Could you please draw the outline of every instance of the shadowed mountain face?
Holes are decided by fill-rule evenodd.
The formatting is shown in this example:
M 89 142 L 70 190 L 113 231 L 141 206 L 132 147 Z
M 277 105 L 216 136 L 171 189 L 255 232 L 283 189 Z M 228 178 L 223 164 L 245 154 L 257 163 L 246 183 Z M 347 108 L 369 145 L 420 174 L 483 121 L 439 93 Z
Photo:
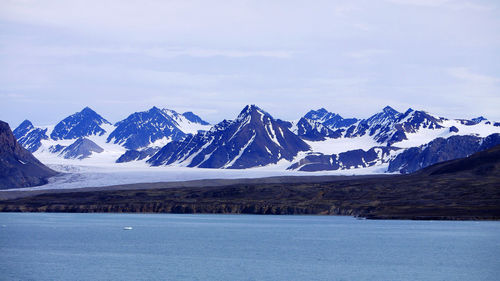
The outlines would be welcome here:
M 355 168 L 364 168 L 373 166 L 381 163 L 386 160 L 391 152 L 399 149 L 395 148 L 386 146 L 387 147 L 374 147 L 366 151 L 360 149 L 343 152 L 338 154 L 326 155 L 321 154 L 319 155 L 308 155 L 302 159 L 290 166 L 288 169 L 292 170 L 309 171 L 338 170 L 343 170 Z
M 134 113 L 116 124 L 116 128 L 109 136 L 107 140 L 109 142 L 120 144 L 129 149 L 137 149 L 146 146 L 155 141 L 166 137 L 174 140 L 178 140 L 184 138 L 186 134 L 179 129 L 174 119 L 164 111 L 156 107 L 154 107 L 147 111 Z
M 440 138 L 436 139 L 425 145 L 420 146 L 407 149 L 395 157 L 389 164 L 388 171 L 393 172 L 398 171 L 402 173 L 411 173 L 431 165 L 441 162 L 466 157 L 477 152 L 488 149 L 499 144 L 500 144 L 500 134 L 493 134 L 485 138 L 482 138 L 474 136 L 453 136 L 446 139 Z
M 61 153 L 66 159 L 83 159 L 88 157 L 92 155 L 92 153 L 100 153 L 104 151 L 103 149 L 92 141 L 88 139 L 84 138 L 79 138 L 72 144 L 62 150 Z
M 171 142 L 164 147 L 148 161 L 154 166 L 182 163 L 190 167 L 213 168 L 234 168 L 238 169 L 262 166 L 272 163 L 276 163 L 282 159 L 292 160 L 299 151 L 305 151 L 310 148 L 303 140 L 293 133 L 282 123 L 274 119 L 271 115 L 254 105 L 250 105 L 245 107 L 235 121 L 224 121 L 213 127 L 210 131 L 199 133 L 193 136 L 189 136 L 181 142 Z
M 367 119 L 360 120 L 353 118 L 346 119 L 337 114 L 329 112 L 323 108 L 318 110 L 308 112 L 297 124 L 297 134 L 309 140 L 322 140 L 326 138 L 338 138 L 343 137 L 350 138 L 368 135 L 379 143 L 391 145 L 401 141 L 407 139 L 406 133 L 416 133 L 420 128 L 431 129 L 438 129 L 443 128 L 441 124 L 444 119 L 435 117 L 423 111 L 416 111 L 412 109 L 407 110 L 405 113 L 401 113 L 388 106 L 380 112 Z
M 102 135 L 107 132 L 101 127 L 101 125 L 110 123 L 94 111 L 88 107 L 86 107 L 81 111 L 76 113 L 64 119 L 55 126 L 50 136 L 53 140 L 66 139 L 74 139 L 87 136 L 94 135 Z
M 450 174 L 468 174 L 480 176 L 500 176 L 500 145 L 497 145 L 491 148 L 474 154 L 468 157 L 449 161 L 428 167 L 417 172 L 421 174 L 426 174 L 430 176 L 434 176 Z M 498 186 L 500 189 L 500 182 L 498 182 Z
M 200 117 L 192 112 L 186 112 L 182 114 L 185 118 L 191 122 L 196 123 L 203 125 L 209 125 L 209 123 L 205 121 Z
M 19 143 L 29 151 L 33 153 L 41 146 L 41 141 L 48 139 L 47 133 L 47 129 L 35 128 L 29 120 L 24 120 L 13 132 L 13 133 Z
M 33 155 L 19 144 L 16 140 L 8 124 L 0 120 L 0 189 L 34 186 L 47 183 L 47 178 L 57 174 L 56 172 L 50 169 L 37 160 Z
M 415 111 L 411 109 L 408 110 L 404 113 L 400 113 L 388 106 L 380 112 L 365 120 L 362 120 L 357 127 L 350 127 L 346 135 L 349 137 L 362 136 L 366 134 L 372 136 L 377 142 L 392 145 L 403 140 L 407 139 L 406 133 L 412 133 L 421 128 L 435 129 L 442 128 L 440 124 L 442 120 L 434 117 L 423 111 Z M 352 128 L 352 134 L 350 132 Z
M 116 160 L 116 163 L 122 163 L 139 160 L 137 161 L 143 160 L 153 155 L 159 151 L 159 148 L 147 148 L 139 151 L 137 150 L 129 150 L 127 151 Z
M 297 122 L 297 134 L 306 139 L 315 141 L 322 140 L 326 138 L 338 138 L 342 136 L 342 132 L 344 132 L 346 127 L 350 126 L 357 122 L 358 120 L 354 118 L 345 119 L 337 114 L 329 112 L 326 109 L 322 108 L 318 110 L 311 110 Z

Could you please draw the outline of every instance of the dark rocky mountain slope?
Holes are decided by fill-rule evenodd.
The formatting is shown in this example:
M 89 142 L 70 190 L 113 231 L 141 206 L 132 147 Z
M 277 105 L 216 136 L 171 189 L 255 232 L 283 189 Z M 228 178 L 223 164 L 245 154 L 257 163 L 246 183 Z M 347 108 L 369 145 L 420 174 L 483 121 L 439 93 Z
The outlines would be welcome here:
M 200 117 L 192 112 L 186 112 L 182 114 L 186 119 L 194 123 L 197 123 L 203 125 L 209 125 L 209 123 L 205 121 Z
M 87 106 L 83 110 L 74 114 L 69 116 L 58 123 L 50 135 L 51 139 L 55 140 L 66 139 L 74 139 L 88 136 L 93 135 L 102 135 L 107 132 L 100 125 L 106 124 L 110 124 L 109 122 Z
M 345 130 L 345 128 L 354 124 L 358 121 L 356 118 L 348 118 L 346 119 L 337 114 L 329 112 L 326 109 L 322 108 L 318 110 L 311 110 L 297 122 L 297 134 L 306 139 L 316 141 L 323 140 L 326 138 L 339 138 Z
M 466 157 L 474 153 L 485 150 L 500 144 L 500 134 L 493 134 L 483 138 L 472 136 L 452 136 L 446 139 L 442 138 L 438 138 L 424 145 L 407 149 L 398 155 L 394 159 L 389 162 L 388 172 L 394 172 L 398 171 L 402 173 L 411 173 L 440 162 Z
M 130 115 L 125 119 L 117 123 L 116 124 L 116 128 L 108 137 L 107 141 L 123 145 L 125 148 L 133 150 L 147 146 L 155 141 L 166 137 L 175 140 L 183 139 L 186 135 L 178 126 L 177 122 L 164 110 L 154 107 L 147 111 L 134 113 Z
M 61 152 L 64 158 L 69 159 L 84 159 L 92 155 L 92 153 L 100 153 L 105 150 L 99 146 L 91 140 L 84 138 L 79 138 L 74 142 L 70 145 L 64 148 Z
M 385 162 L 391 151 L 398 150 L 398 148 L 391 147 L 385 146 L 387 147 L 374 147 L 366 151 L 361 149 L 353 150 L 330 155 L 316 154 L 311 154 L 291 165 L 288 169 L 292 170 L 309 171 L 340 170 L 369 167 Z
M 39 161 L 28 151 L 17 142 L 8 124 L 0 120 L 0 189 L 25 187 L 46 184 L 48 178 L 57 174 L 57 173 L 44 165 Z
M 299 137 L 290 131 L 283 123 L 276 120 L 268 113 L 254 105 L 248 105 L 241 112 L 235 121 L 225 120 L 216 125 L 209 131 L 191 135 L 182 141 L 169 143 L 147 161 L 154 166 L 167 165 L 177 162 L 182 163 L 189 167 L 212 168 L 229 168 L 238 169 L 262 166 L 277 162 L 282 159 L 292 160 L 299 151 L 305 151 L 311 148 Z

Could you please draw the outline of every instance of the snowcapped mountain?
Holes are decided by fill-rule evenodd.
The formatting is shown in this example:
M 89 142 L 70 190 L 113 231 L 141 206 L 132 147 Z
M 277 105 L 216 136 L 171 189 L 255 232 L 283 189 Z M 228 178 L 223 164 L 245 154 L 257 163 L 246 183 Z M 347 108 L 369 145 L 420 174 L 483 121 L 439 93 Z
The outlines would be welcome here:
M 478 151 L 474 148 L 470 151 L 464 148 L 460 149 L 458 144 L 445 157 L 434 160 L 421 160 L 418 165 L 414 164 L 408 169 L 403 167 L 413 161 L 411 156 L 404 157 L 396 155 L 417 155 L 409 153 L 414 149 L 438 139 L 447 139 L 456 136 L 457 141 L 462 136 L 466 138 L 472 134 L 477 142 L 490 134 L 499 133 L 499 129 L 491 122 L 482 117 L 475 118 L 471 120 L 458 119 L 454 120 L 434 116 L 424 111 L 417 111 L 410 108 L 405 113 L 401 113 L 390 107 L 385 107 L 382 111 L 366 119 L 359 120 L 346 128 L 337 129 L 336 135 L 321 134 L 322 130 L 315 130 L 316 138 L 307 138 L 314 152 L 307 155 L 302 159 L 293 163 L 289 168 L 305 171 L 334 170 L 361 168 L 379 165 L 391 165 L 390 171 L 412 172 L 416 170 L 435 163 L 440 159 L 444 161 L 463 157 Z M 315 128 L 329 127 L 323 124 L 322 116 L 335 116 L 335 114 L 329 114 L 322 109 L 317 111 L 311 111 L 303 117 L 309 121 L 312 120 L 317 123 Z M 394 161 L 394 157 L 398 159 L 399 167 Z M 406 153 L 406 148 L 411 151 Z
M 35 127 L 32 123 L 26 120 L 16 128 L 16 137 L 24 147 L 32 150 L 35 156 L 44 162 L 52 164 L 70 163 L 71 161 L 90 160 L 100 162 L 114 161 L 127 150 L 119 145 L 109 144 L 106 143 L 106 138 L 115 128 L 113 125 L 89 107 L 85 107 L 82 111 L 73 114 L 65 118 L 54 126 Z M 66 161 L 62 159 L 68 159 L 70 162 Z
M 106 120 L 94 111 L 88 107 L 85 107 L 83 110 L 74 114 L 69 116 L 58 123 L 54 128 L 49 137 L 54 140 L 69 139 L 74 139 L 88 136 L 93 135 L 102 135 L 106 133 L 105 129 L 100 126 L 106 124 L 111 124 Z
M 46 127 L 45 129 L 39 128 L 35 128 L 29 120 L 24 120 L 13 132 L 13 133 L 19 143 L 26 149 L 32 153 L 36 151 L 41 145 L 41 141 L 48 139 L 47 131 Z
M 326 109 L 322 108 L 318 110 L 311 110 L 297 122 L 295 132 L 300 136 L 306 139 L 315 141 L 322 140 L 326 138 L 338 138 L 342 136 L 343 128 L 350 126 L 358 121 L 356 118 L 351 118 L 345 119 L 337 114 L 329 112 Z
M 210 125 L 209 123 L 203 120 L 198 116 L 192 112 L 186 112 L 182 114 L 186 119 L 192 123 L 196 124 L 205 125 Z
M 84 159 L 90 157 L 94 153 L 101 153 L 105 150 L 99 146 L 91 140 L 84 138 L 78 138 L 75 142 L 60 151 L 60 155 L 67 159 Z
M 156 147 L 149 147 L 144 149 L 138 150 L 128 150 L 123 154 L 116 160 L 116 163 L 122 163 L 136 161 L 140 161 L 148 158 L 152 156 L 159 151 L 160 148 Z
M 385 107 L 382 112 L 378 113 L 367 119 L 362 121 L 358 124 L 357 128 L 353 128 L 352 134 L 349 134 L 349 128 L 346 137 L 353 137 L 360 136 L 367 134 L 379 143 L 384 144 L 391 145 L 408 139 L 407 134 L 410 133 L 415 133 L 422 129 L 431 129 L 429 130 L 444 128 L 441 124 L 444 119 L 435 117 L 423 111 L 416 111 L 412 109 L 408 109 L 405 113 L 398 112 L 390 107 Z
M 395 125 L 401 120 L 403 115 L 399 112 L 388 106 L 380 112 L 370 117 L 370 118 L 361 120 L 347 129 L 345 136 L 350 138 L 368 135 L 379 143 L 386 143 L 391 144 L 405 137 L 400 134 L 403 133 L 399 126 Z
M 448 119 L 434 116 L 424 111 L 417 111 L 410 108 L 404 113 L 399 112 L 388 106 L 380 112 L 366 119 L 354 119 L 356 118 L 345 119 L 338 115 L 322 109 L 315 111 L 311 111 L 301 118 L 297 124 L 297 134 L 309 140 L 316 141 L 334 138 L 357 138 L 366 136 L 380 145 L 387 145 L 391 146 L 409 139 L 409 136 L 413 134 L 442 129 L 446 127 L 445 123 Z M 451 122 L 460 125 L 478 125 L 486 120 L 477 118 L 472 120 L 454 120 Z M 456 126 L 450 130 L 457 130 Z M 450 128 L 454 126 L 447 126 Z
M 211 127 L 198 116 L 191 112 L 180 114 L 172 110 L 153 108 L 148 111 L 134 113 L 127 118 L 113 125 L 90 108 L 86 107 L 81 111 L 65 118 L 55 126 L 35 127 L 30 121 L 26 120 L 19 125 L 14 132 L 20 144 L 36 154 L 40 159 L 56 163 L 58 158 L 84 160 L 96 160 L 113 163 L 118 159 L 122 162 L 137 160 L 142 160 L 152 155 L 168 142 L 174 139 L 179 140 L 183 138 L 188 134 L 196 133 L 200 130 L 206 130 Z
M 311 171 L 340 170 L 344 170 L 370 167 L 386 163 L 390 158 L 391 152 L 399 150 L 396 148 L 385 146 L 387 147 L 373 147 L 367 151 L 360 149 L 350 150 L 336 154 L 328 155 L 311 153 L 290 166 L 288 170 Z
M 126 148 L 131 149 L 135 149 L 145 147 L 158 140 L 166 138 L 177 140 L 184 138 L 186 134 L 177 127 L 174 120 L 164 111 L 156 107 L 154 107 L 149 110 L 142 112 L 137 112 L 130 115 L 125 119 L 116 123 L 116 128 L 109 136 L 106 141 L 122 145 Z
M 155 166 L 176 164 L 190 167 L 211 168 L 221 168 L 240 169 L 252 167 L 263 166 L 277 162 L 283 159 L 290 161 L 301 151 L 310 150 L 309 146 L 299 137 L 293 133 L 282 123 L 277 121 L 268 113 L 254 105 L 249 105 L 244 108 L 236 119 L 232 121 L 224 120 L 208 131 L 189 136 L 182 141 L 172 142 L 166 145 L 147 162 Z
M 101 136 L 114 129 L 109 122 L 87 106 L 83 110 L 65 118 L 54 126 L 40 127 L 34 127 L 32 123 L 28 120 L 23 121 L 14 131 L 14 135 L 20 144 L 31 152 L 37 151 L 42 147 L 42 143 L 54 142 L 50 144 L 47 149 L 53 145 L 57 145 L 56 141 L 60 141 L 66 144 L 66 140 L 73 140 L 84 137 L 93 136 Z
M 448 138 L 438 138 L 424 145 L 417 147 L 413 147 L 405 150 L 389 162 L 388 172 L 393 172 L 410 173 L 440 162 L 466 157 L 480 151 L 486 150 L 500 144 L 500 134 L 496 133 L 483 138 L 471 135 L 459 136 L 452 136 Z
M 475 152 L 476 146 L 470 145 L 467 139 L 472 139 L 476 142 L 491 142 L 494 138 L 486 136 L 500 133 L 500 123 L 487 120 L 483 117 L 471 119 L 449 119 L 433 115 L 424 111 L 409 109 L 403 113 L 388 106 L 368 119 L 344 118 L 323 108 L 310 111 L 297 121 L 291 122 L 275 119 L 267 112 L 254 105 L 249 105 L 233 120 L 224 120 L 213 127 L 192 112 L 178 113 L 172 110 L 154 107 L 146 111 L 134 113 L 113 125 L 88 107 L 66 118 L 54 126 L 36 127 L 26 119 L 13 132 L 21 145 L 33 152 L 39 159 L 53 163 L 81 161 L 89 165 L 98 164 L 114 165 L 125 162 L 135 162 L 155 166 L 165 166 L 240 169 L 266 166 L 265 169 L 272 169 L 308 171 L 350 170 L 367 168 L 371 171 L 410 172 L 446 159 L 451 160 Z M 443 155 L 426 147 L 436 147 L 447 152 Z
M 205 130 L 209 129 L 208 123 L 204 121 L 195 114 L 188 112 L 182 115 L 172 110 L 154 107 L 147 111 L 133 113 L 125 119 L 115 124 L 116 128 L 109 136 L 106 141 L 122 145 L 127 149 L 134 150 L 147 147 L 159 141 L 158 146 L 173 140 L 180 140 L 186 137 L 187 134 L 197 133 L 198 130 Z

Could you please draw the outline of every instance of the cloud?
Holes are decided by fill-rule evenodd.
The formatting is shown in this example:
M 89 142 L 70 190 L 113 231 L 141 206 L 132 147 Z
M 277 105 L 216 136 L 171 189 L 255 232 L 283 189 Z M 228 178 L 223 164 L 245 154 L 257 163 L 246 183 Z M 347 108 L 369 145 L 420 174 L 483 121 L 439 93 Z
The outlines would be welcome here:
M 228 41 L 241 46 L 252 45 L 258 39 L 264 39 L 275 44 L 292 40 L 296 41 L 315 33 L 334 35 L 347 26 L 344 22 L 351 23 L 345 16 L 356 11 L 351 2 L 344 0 L 333 2 L 322 0 L 313 5 L 305 1 L 232 1 L 216 0 L 212 1 L 194 0 L 174 0 L 164 1 L 154 0 L 134 1 L 104 0 L 100 1 L 80 0 L 65 1 L 49 0 L 42 1 L 26 0 L 24 1 L 4 1 L 0 10 L 0 20 L 8 22 L 57 28 L 95 37 L 100 36 L 106 40 L 115 39 L 144 42 L 165 42 L 190 43 L 210 40 L 215 45 L 226 45 Z
M 446 69 L 447 73 L 453 77 L 463 81 L 476 83 L 481 84 L 494 84 L 500 82 L 500 78 L 486 75 L 472 72 L 469 68 L 465 67 L 454 67 L 452 68 L 448 68 Z
M 491 6 L 480 4 L 476 2 L 455 0 L 387 0 L 387 1 L 395 4 L 406 5 L 418 6 L 425 7 L 438 7 L 451 9 L 456 10 L 465 10 L 472 11 L 470 10 L 482 11 L 486 11 L 495 9 Z
M 147 56 L 155 58 L 173 58 L 183 56 L 197 57 L 201 58 L 220 57 L 237 58 L 260 57 L 283 59 L 288 59 L 292 57 L 293 52 L 284 50 L 243 50 L 194 48 L 170 47 L 132 47 L 114 46 L 98 47 L 88 46 L 90 47 L 74 46 L 38 46 L 34 47 L 18 46 L 4 46 L 0 48 L 0 54 L 7 55 L 16 53 L 20 55 L 56 57 L 64 57 L 101 54 L 110 55 L 134 55 Z
M 449 3 L 453 1 L 449 0 L 387 0 L 388 2 L 403 5 L 425 6 L 430 7 L 436 7 L 444 5 Z
M 495 62 L 499 60 L 500 38 L 497 33 L 500 23 L 497 12 L 484 9 L 488 5 L 498 8 L 500 4 L 495 2 L 458 0 L 404 0 L 382 1 L 318 0 L 313 3 L 303 0 L 249 1 L 205 0 L 72 0 L 16 1 L 0 0 L 0 93 L 21 93 L 25 98 L 13 96 L 0 96 L 5 108 L 13 108 L 3 116 L 23 120 L 27 112 L 38 112 L 41 118 L 61 117 L 68 106 L 73 111 L 86 104 L 107 109 L 118 103 L 116 117 L 154 105 L 205 111 L 213 121 L 231 118 L 247 103 L 259 104 L 280 117 L 293 119 L 313 107 L 326 107 L 346 115 L 367 116 L 387 105 L 428 109 L 439 108 L 442 115 L 448 116 L 453 107 L 458 117 L 464 112 L 476 112 L 498 116 L 499 72 Z M 52 101 L 60 105 L 49 109 L 22 102 L 37 99 Z
M 362 49 L 364 50 L 360 50 L 348 52 L 345 55 L 351 58 L 358 59 L 364 59 L 375 56 L 382 55 L 390 53 L 390 51 L 385 49 Z

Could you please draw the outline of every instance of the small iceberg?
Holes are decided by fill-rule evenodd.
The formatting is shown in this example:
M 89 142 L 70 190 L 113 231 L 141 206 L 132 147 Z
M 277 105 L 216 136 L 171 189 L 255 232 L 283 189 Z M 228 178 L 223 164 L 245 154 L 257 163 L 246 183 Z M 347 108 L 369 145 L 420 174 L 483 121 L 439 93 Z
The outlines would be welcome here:
M 126 226 L 122 228 L 124 229 L 122 230 L 131 230 L 134 228 L 130 226 Z

